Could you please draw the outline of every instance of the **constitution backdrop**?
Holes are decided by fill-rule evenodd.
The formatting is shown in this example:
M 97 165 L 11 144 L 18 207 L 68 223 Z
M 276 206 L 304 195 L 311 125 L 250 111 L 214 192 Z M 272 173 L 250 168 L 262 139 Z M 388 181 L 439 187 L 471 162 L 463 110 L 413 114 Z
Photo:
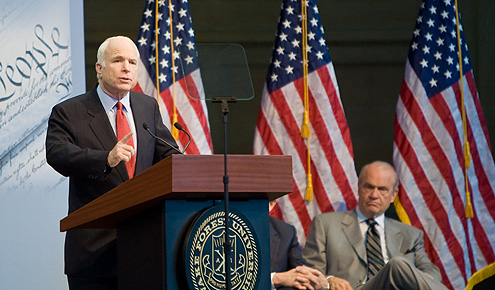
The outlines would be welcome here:
M 67 214 L 67 197 L 68 185 L 67 180 L 55 172 L 46 163 L 44 146 L 47 121 L 53 106 L 63 100 L 85 91 L 83 0 L 14 1 L 2 0 L 0 6 L 0 105 L 0 282 L 0 289 L 45 289 L 49 290 L 68 289 L 64 273 L 63 260 L 64 234 L 59 232 L 59 220 Z

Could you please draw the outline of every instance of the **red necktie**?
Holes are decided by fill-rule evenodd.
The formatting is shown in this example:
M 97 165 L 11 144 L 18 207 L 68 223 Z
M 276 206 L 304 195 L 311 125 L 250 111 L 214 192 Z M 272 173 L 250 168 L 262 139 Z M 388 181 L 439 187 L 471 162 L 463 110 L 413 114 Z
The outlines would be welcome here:
M 122 109 L 123 107 L 121 102 L 119 101 L 116 105 L 117 109 L 116 120 L 116 124 L 117 138 L 119 141 L 125 136 L 129 133 L 131 132 L 127 119 Z M 126 162 L 127 171 L 130 179 L 134 176 L 135 166 L 135 153 L 128 162 Z M 134 143 L 132 135 L 126 143 L 134 148 Z

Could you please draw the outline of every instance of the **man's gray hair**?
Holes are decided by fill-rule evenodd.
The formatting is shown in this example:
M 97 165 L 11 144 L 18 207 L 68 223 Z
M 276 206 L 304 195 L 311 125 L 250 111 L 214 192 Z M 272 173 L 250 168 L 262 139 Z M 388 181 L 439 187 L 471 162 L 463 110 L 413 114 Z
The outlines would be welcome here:
M 107 48 L 110 41 L 117 38 L 122 38 L 127 39 L 134 44 L 135 44 L 129 37 L 123 36 L 113 36 L 115 37 L 110 37 L 105 40 L 99 47 L 97 51 L 97 63 L 101 65 L 102 67 L 102 69 L 105 65 L 105 52 Z M 135 45 L 138 57 L 140 57 L 140 54 L 138 49 Z M 98 74 L 97 77 L 98 78 L 99 78 Z

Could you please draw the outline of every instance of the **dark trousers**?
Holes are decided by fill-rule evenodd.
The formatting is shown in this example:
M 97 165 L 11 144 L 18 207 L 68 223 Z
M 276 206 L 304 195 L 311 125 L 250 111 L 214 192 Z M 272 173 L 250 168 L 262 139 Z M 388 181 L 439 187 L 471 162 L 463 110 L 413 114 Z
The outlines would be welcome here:
M 117 281 L 118 281 L 117 277 L 97 277 L 73 275 L 68 275 L 68 282 L 70 290 L 118 290 L 118 285 Z

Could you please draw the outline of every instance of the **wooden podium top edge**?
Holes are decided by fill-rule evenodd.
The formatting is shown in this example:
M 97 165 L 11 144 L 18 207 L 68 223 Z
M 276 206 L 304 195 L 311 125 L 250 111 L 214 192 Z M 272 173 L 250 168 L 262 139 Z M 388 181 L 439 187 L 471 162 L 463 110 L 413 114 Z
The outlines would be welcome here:
M 122 184 L 70 214 L 59 222 L 61 232 L 76 228 L 114 228 L 118 222 L 132 215 L 158 205 L 166 199 L 185 199 L 189 200 L 200 199 L 223 199 L 224 189 L 224 155 L 185 155 L 173 154 L 126 182 Z M 229 191 L 230 199 L 264 199 L 273 200 L 293 191 L 292 170 L 292 157 L 285 155 L 227 155 L 227 167 L 229 179 Z

